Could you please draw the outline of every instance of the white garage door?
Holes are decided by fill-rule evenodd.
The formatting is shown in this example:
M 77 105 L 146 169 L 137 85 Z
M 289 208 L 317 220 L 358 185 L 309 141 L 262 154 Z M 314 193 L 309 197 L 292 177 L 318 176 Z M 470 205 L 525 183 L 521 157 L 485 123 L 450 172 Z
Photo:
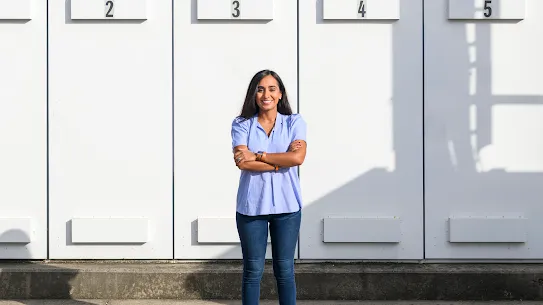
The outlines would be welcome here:
M 0 182 L 0 259 L 44 259 L 47 254 L 47 172 L 46 144 L 47 130 L 46 120 L 47 116 L 46 65 L 46 2 L 37 0 L 0 0 Z
M 435 259 L 543 259 L 543 239 L 541 218 L 543 214 L 543 120 L 543 87 L 541 83 L 543 44 L 541 39 L 543 32 L 543 2 L 536 0 L 455 0 L 425 1 L 425 163 L 426 197 L 426 258 Z
M 172 35 L 171 2 L 166 0 L 146 1 L 138 0 L 93 1 L 77 0 L 50 0 L 49 4 L 50 90 L 49 118 L 50 122 L 50 258 L 123 258 L 164 259 L 173 257 L 172 217 Z
M 308 121 L 308 155 L 300 173 L 305 204 L 300 243 L 300 257 L 304 259 L 421 259 L 423 255 L 422 134 L 422 0 L 384 1 L 318 0 L 300 0 L 300 112 Z
M 240 172 L 232 161 L 230 132 L 232 120 L 239 114 L 249 82 L 255 73 L 264 69 L 271 69 L 278 73 L 285 83 L 293 111 L 297 109 L 297 44 L 296 27 L 297 17 L 296 0 L 225 1 L 221 6 L 217 1 L 193 0 L 175 4 L 175 175 L 175 259 L 223 259 L 242 258 L 235 221 L 236 195 Z M 268 246 L 267 257 L 271 257 L 271 250 Z

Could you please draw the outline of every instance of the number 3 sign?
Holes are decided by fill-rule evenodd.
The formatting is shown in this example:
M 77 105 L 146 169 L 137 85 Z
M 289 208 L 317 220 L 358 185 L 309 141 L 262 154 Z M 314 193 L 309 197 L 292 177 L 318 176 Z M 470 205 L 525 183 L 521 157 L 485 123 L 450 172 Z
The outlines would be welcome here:
M 234 18 L 239 18 L 241 13 L 240 8 L 240 1 L 242 0 L 234 0 L 233 2 L 232 0 L 231 15 Z

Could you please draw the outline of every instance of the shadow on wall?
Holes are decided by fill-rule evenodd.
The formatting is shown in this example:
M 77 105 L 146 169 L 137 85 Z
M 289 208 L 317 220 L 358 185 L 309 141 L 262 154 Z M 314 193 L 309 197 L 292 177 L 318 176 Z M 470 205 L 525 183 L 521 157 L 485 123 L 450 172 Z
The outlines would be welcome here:
M 449 247 L 447 218 L 459 208 L 465 213 L 484 210 L 491 202 L 496 208 L 488 212 L 494 215 L 513 210 L 529 214 L 532 207 L 537 207 L 543 194 L 542 181 L 542 171 L 527 171 L 508 172 L 497 162 L 493 165 L 481 164 L 486 149 L 493 144 L 493 108 L 500 105 L 543 104 L 543 96 L 492 96 L 492 76 L 491 23 L 477 23 L 471 25 L 461 22 L 451 23 L 444 27 L 426 26 L 425 48 L 426 76 L 425 88 L 410 88 L 405 80 L 423 76 L 412 71 L 421 71 L 422 67 L 414 69 L 411 64 L 413 53 L 407 50 L 414 48 L 404 27 L 399 26 L 400 20 L 393 27 L 393 99 L 393 149 L 396 167 L 393 171 L 376 168 L 360 174 L 338 188 L 311 202 L 305 202 L 302 223 L 306 222 L 307 230 L 318 232 L 316 238 L 322 243 L 323 234 L 322 220 L 330 215 L 345 216 L 366 216 L 353 215 L 352 211 L 360 211 L 360 205 L 380 207 L 393 204 L 397 209 L 398 217 L 405 217 L 406 209 L 402 210 L 403 203 L 417 202 L 419 212 L 420 227 L 418 231 L 419 259 L 423 259 L 423 221 L 433 230 L 426 232 L 426 247 L 438 246 L 442 249 Z M 426 25 L 438 24 L 448 19 L 447 10 L 443 10 L 444 1 L 426 1 L 426 11 L 441 12 L 426 17 Z M 261 295 L 276 295 L 275 283 L 268 260 L 261 288 Z M 384 253 L 398 252 L 403 247 L 402 243 L 380 245 Z M 360 259 L 367 259 L 363 251 L 375 245 L 367 244 L 355 244 L 351 247 L 361 251 L 356 255 Z M 231 295 L 224 297 L 240 299 L 241 276 L 234 285 Z M 195 286 L 184 287 L 199 294 L 203 299 L 213 294 L 202 289 L 195 291 Z M 412 2 L 402 1 L 401 12 L 412 10 Z M 322 3 L 318 0 L 317 7 L 318 23 L 322 23 Z M 350 122 L 336 121 L 334 128 L 341 130 Z M 530 243 L 534 244 L 543 242 L 542 238 L 531 234 Z M 506 244 L 496 245 L 486 244 L 485 247 L 515 247 L 519 245 Z M 338 243 L 325 245 L 329 249 L 346 247 Z M 413 145 L 424 137 L 425 148 Z M 424 89 L 426 96 L 423 107 L 419 97 Z M 445 217 L 437 217 L 435 211 L 442 209 Z M 304 290 L 304 282 L 299 282 L 298 289 L 301 294 Z M 423 208 L 432 212 L 423 220 Z M 442 253 L 444 259 L 455 259 L 450 254 Z M 312 144 L 308 143 L 308 156 L 312 153 Z M 301 179 L 307 179 L 301 166 Z M 475 51 L 476 62 L 469 55 Z M 423 180 L 423 162 L 425 166 L 425 179 Z M 234 252 L 223 254 L 229 258 Z M 341 149 L 350 149 L 346 143 Z M 496 155 L 505 154 L 500 151 L 495 151 Z M 523 207 L 517 206 L 520 199 Z M 540 208 L 531 212 L 540 213 Z M 328 253 L 340 253 L 332 250 Z M 474 34 L 470 34 L 470 26 Z M 306 86 L 304 90 L 312 90 Z
M 77 271 L 53 266 L 49 265 L 42 261 L 37 261 L 27 260 L 23 261 L 17 260 L 0 260 L 0 300 L 16 300 L 22 304 L 37 304 L 30 299 L 71 299 L 72 287 L 70 283 L 77 275 Z M 29 240 L 28 236 L 23 230 L 13 229 L 0 233 L 0 240 Z M 24 244 L 0 244 L 0 250 L 9 248 L 17 248 L 17 257 L 27 258 L 32 256 Z M 82 305 L 91 303 L 75 300 L 69 304 L 78 304 Z

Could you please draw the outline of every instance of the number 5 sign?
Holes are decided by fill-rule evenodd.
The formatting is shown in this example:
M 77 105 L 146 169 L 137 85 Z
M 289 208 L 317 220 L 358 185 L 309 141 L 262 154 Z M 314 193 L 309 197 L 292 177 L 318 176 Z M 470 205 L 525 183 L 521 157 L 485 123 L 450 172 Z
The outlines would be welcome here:
M 526 12 L 526 0 L 449 0 L 449 19 L 464 20 L 483 20 L 487 19 L 494 20 L 521 20 L 525 18 Z

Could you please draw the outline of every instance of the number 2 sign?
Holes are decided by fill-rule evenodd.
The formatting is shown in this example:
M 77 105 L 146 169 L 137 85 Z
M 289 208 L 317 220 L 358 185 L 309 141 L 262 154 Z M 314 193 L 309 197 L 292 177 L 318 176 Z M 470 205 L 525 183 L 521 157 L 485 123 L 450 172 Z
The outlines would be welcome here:
M 146 2 L 151 0 L 97 0 L 99 1 L 91 0 L 70 0 L 70 11 L 72 20 L 105 20 L 109 19 L 115 22 L 114 20 L 147 20 L 146 11 Z M 4 0 L 0 0 L 1 3 Z
M 105 3 L 105 17 L 108 18 L 113 18 L 114 16 L 114 0 L 106 0 Z

